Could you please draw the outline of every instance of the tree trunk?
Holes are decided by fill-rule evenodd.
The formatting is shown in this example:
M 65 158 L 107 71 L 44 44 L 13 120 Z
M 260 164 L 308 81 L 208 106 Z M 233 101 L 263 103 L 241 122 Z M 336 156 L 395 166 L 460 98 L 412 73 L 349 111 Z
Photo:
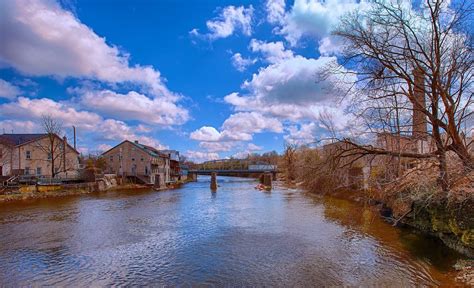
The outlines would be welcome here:
M 438 180 L 439 184 L 444 192 L 448 192 L 449 190 L 449 177 L 447 165 L 446 156 L 446 152 L 442 150 L 439 150 L 439 158 L 438 156 L 439 162 L 439 175 Z

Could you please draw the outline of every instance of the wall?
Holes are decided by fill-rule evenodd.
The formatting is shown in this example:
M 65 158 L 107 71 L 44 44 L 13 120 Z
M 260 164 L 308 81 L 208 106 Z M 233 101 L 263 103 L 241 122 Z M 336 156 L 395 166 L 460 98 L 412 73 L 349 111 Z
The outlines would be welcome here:
M 49 148 L 49 139 L 43 138 L 18 147 L 10 148 L 8 153 L 11 159 L 12 165 L 8 165 L 7 168 L 4 168 L 3 174 L 11 174 L 11 168 L 14 170 L 18 169 L 25 170 L 28 168 L 31 175 L 36 175 L 37 169 L 39 166 L 41 169 L 41 176 L 51 177 L 52 175 L 51 170 L 52 160 L 48 160 L 48 153 L 44 150 Z M 56 150 L 54 163 L 60 177 L 75 177 L 79 174 L 77 170 L 79 163 L 78 155 L 73 148 L 66 144 L 66 167 L 64 168 L 63 154 L 59 148 Z M 30 159 L 27 159 L 27 151 L 30 151 L 31 155 Z M 56 141 L 63 141 L 58 138 Z M 58 145 L 62 146 L 62 143 Z
M 160 157 L 154 157 L 133 144 L 133 143 L 126 141 L 103 154 L 107 164 L 106 173 L 111 173 L 119 175 L 149 175 L 149 183 L 154 184 L 155 182 L 155 175 L 160 175 L 160 185 L 162 188 L 169 179 L 169 159 Z M 135 171 L 131 168 L 136 165 Z

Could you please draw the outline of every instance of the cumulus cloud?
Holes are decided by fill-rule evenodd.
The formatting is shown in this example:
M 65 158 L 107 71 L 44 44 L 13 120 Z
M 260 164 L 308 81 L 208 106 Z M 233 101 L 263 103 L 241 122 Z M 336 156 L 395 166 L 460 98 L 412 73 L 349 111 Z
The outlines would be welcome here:
M 48 98 L 32 99 L 20 97 L 15 101 L 0 105 L 1 117 L 7 119 L 0 122 L 4 128 L 9 129 L 12 127 L 23 125 L 28 128 L 28 132 L 41 131 L 40 122 L 43 115 L 49 115 L 54 119 L 62 123 L 64 127 L 76 126 L 79 132 L 86 134 L 92 138 L 99 141 L 106 140 L 116 140 L 121 141 L 126 139 L 133 140 L 138 140 L 145 144 L 161 148 L 165 148 L 157 140 L 149 136 L 137 133 L 138 129 L 130 126 L 126 123 L 122 121 L 114 119 L 105 119 L 96 113 L 82 110 L 78 110 L 66 102 L 57 102 Z M 9 119 L 22 119 L 20 120 L 7 120 Z M 15 129 L 16 132 L 22 129 Z
M 254 10 L 251 4 L 247 9 L 243 6 L 236 7 L 231 5 L 226 7 L 221 10 L 219 16 L 212 20 L 208 20 L 206 23 L 209 32 L 204 35 L 200 34 L 196 28 L 192 29 L 189 33 L 194 36 L 204 36 L 212 40 L 220 38 L 226 38 L 232 35 L 237 31 L 241 31 L 245 35 L 250 36 L 252 32 L 252 18 Z
M 244 159 L 248 157 L 250 155 L 254 153 L 263 149 L 263 147 L 255 145 L 256 144 L 250 143 L 249 143 L 246 148 L 246 149 L 243 150 L 233 154 L 232 157 L 239 159 Z
M 37 122 L 30 121 L 14 120 L 13 120 L 2 120 L 4 121 L 0 121 L 0 132 L 3 133 L 32 133 L 39 130 L 39 126 Z
M 98 151 L 99 151 L 103 153 L 104 152 L 111 149 L 112 148 L 114 147 L 111 145 L 105 144 L 101 144 L 97 147 Z
M 338 25 L 340 17 L 346 13 L 357 10 L 364 9 L 368 6 L 367 1 L 351 0 L 329 0 L 325 1 L 317 0 L 295 0 L 293 5 L 289 11 L 284 16 L 280 17 L 279 23 L 281 26 L 278 33 L 284 36 L 289 43 L 294 46 L 302 37 L 307 36 L 319 39 L 329 36 L 332 30 Z
M 38 76 L 74 77 L 92 79 L 112 83 L 130 82 L 143 85 L 152 93 L 157 96 L 173 98 L 179 97 L 168 90 L 162 82 L 160 72 L 150 66 L 130 65 L 128 55 L 115 46 L 108 44 L 104 38 L 100 36 L 74 16 L 71 12 L 64 10 L 56 1 L 40 0 L 20 0 L 18 1 L 0 1 L 0 35 L 2 35 L 2 45 L 0 45 L 0 62 L 12 67 L 24 74 Z
M 288 134 L 284 136 L 285 142 L 292 144 L 301 145 L 313 143 L 315 142 L 318 127 L 315 122 L 306 123 L 302 124 L 298 127 L 298 125 L 293 125 L 287 128 Z
M 267 131 L 279 133 L 283 132 L 283 127 L 280 121 L 279 122 L 276 118 L 268 117 L 256 112 L 238 112 L 240 113 L 233 114 L 227 119 L 224 122 L 222 126 L 223 131 L 222 135 L 228 139 L 237 140 L 248 141 L 252 139 L 252 134 Z
M 186 122 L 189 118 L 188 111 L 166 98 L 150 98 L 142 94 L 133 91 L 123 94 L 108 90 L 103 90 L 99 91 L 84 89 L 78 89 L 74 91 L 79 94 L 81 104 L 90 110 L 98 112 L 106 116 L 126 120 L 137 120 L 145 123 L 163 125 L 180 125 Z
M 203 142 L 221 142 L 244 141 L 248 141 L 252 140 L 252 135 L 255 133 L 259 133 L 266 131 L 280 133 L 283 131 L 282 123 L 275 118 L 269 117 L 256 112 L 240 112 L 231 115 L 229 118 L 224 121 L 220 131 L 213 127 L 208 126 L 204 126 L 194 131 L 190 135 L 191 139 Z
M 235 147 L 236 146 L 236 142 L 201 142 L 198 146 L 208 151 L 209 152 L 225 152 L 229 151 Z
M 21 92 L 20 88 L 2 79 L 0 79 L 0 98 L 13 99 L 21 94 Z
M 355 79 L 346 75 L 337 74 L 322 78 L 318 76 L 328 69 L 334 69 L 335 64 L 338 69 L 345 69 L 338 66 L 336 57 L 321 57 L 317 59 L 307 58 L 300 56 L 296 56 L 260 69 L 249 81 L 245 81 L 243 87 L 249 90 L 247 94 L 232 93 L 223 98 L 226 102 L 232 104 L 239 111 L 256 111 L 283 119 L 295 121 L 305 119 L 315 120 L 326 108 L 334 107 L 336 102 L 346 91 Z
M 247 68 L 248 67 L 256 63 L 258 61 L 255 59 L 241 57 L 243 56 L 239 53 L 235 53 L 231 58 L 232 64 L 238 71 L 242 72 L 246 70 Z
M 283 21 L 285 13 L 285 0 L 267 0 L 265 6 L 267 14 L 267 21 L 272 24 L 276 23 L 280 23 Z
M 206 141 L 210 142 L 215 141 L 219 141 L 221 138 L 221 134 L 216 128 L 208 126 L 204 126 L 194 131 L 190 134 L 190 138 L 194 140 L 201 141 Z
M 212 160 L 216 160 L 220 158 L 218 153 L 212 152 L 205 152 L 188 150 L 182 154 L 187 157 L 189 159 L 197 163 L 200 163 L 206 161 Z
M 252 39 L 250 43 L 249 48 L 254 52 L 260 52 L 265 58 L 267 62 L 273 63 L 277 63 L 283 60 L 293 58 L 293 52 L 290 50 L 286 50 L 283 44 L 284 43 L 280 41 L 274 42 L 266 42 L 254 39 Z

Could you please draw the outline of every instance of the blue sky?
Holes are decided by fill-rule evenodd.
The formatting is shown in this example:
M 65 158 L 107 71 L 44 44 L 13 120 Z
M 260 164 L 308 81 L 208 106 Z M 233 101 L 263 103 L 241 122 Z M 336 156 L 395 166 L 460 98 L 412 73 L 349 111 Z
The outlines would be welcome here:
M 79 149 L 85 153 L 107 149 L 125 139 L 136 140 L 149 145 L 172 148 L 197 161 L 235 156 L 241 157 L 251 152 L 282 151 L 285 142 L 305 144 L 323 133 L 318 120 L 322 113 L 332 113 L 336 126 L 345 126 L 350 120 L 337 98 L 336 79 L 315 80 L 317 73 L 336 63 L 340 44 L 330 33 L 340 15 L 351 10 L 364 8 L 364 2 L 347 0 L 247 1 L 80 1 L 21 0 L 0 2 L 0 129 L 8 133 L 41 132 L 40 116 L 48 114 L 62 122 L 66 134 L 71 138 L 72 124 L 77 127 Z

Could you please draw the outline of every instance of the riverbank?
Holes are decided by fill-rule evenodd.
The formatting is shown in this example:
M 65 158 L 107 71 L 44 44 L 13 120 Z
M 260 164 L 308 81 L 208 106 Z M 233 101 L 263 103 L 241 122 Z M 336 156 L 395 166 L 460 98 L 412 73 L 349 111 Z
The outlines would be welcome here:
M 4 192 L 6 194 L 0 196 L 0 203 L 5 202 L 18 201 L 34 199 L 52 198 L 59 197 L 83 195 L 93 193 L 102 192 L 110 190 L 139 190 L 150 189 L 150 186 L 146 185 L 130 183 L 118 184 L 116 179 L 106 179 L 93 182 L 71 184 L 49 185 L 29 185 L 11 189 Z M 191 181 L 182 181 L 170 184 L 165 187 L 155 190 L 159 191 L 179 188 L 180 186 Z

